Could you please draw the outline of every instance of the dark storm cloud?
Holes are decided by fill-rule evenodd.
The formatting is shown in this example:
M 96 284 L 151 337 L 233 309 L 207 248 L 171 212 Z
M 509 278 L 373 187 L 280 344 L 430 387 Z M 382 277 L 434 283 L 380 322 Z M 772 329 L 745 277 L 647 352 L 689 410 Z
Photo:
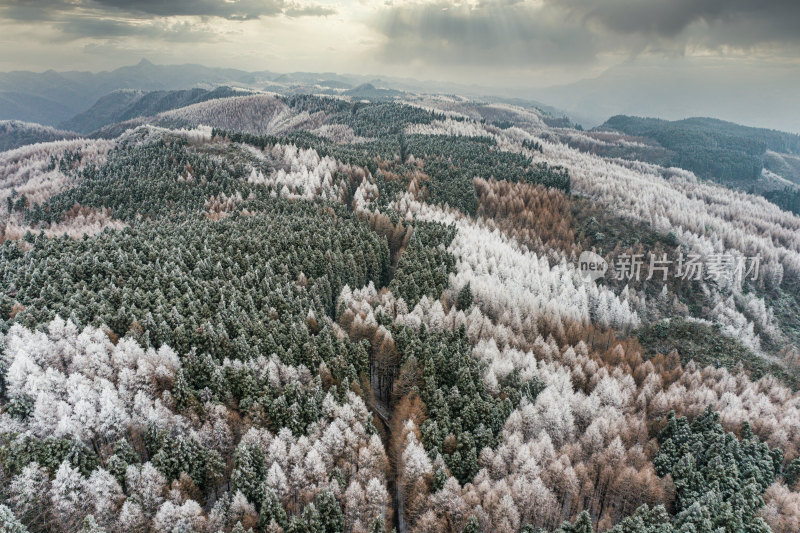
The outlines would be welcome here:
M 544 65 L 560 63 L 590 63 L 603 54 L 633 57 L 644 51 L 674 54 L 683 52 L 689 44 L 713 49 L 722 47 L 747 48 L 766 43 L 782 46 L 800 46 L 800 0 L 546 0 L 537 4 L 520 0 L 482 0 L 469 4 L 456 5 L 442 0 L 431 0 L 416 3 L 388 4 L 375 21 L 378 29 L 387 39 L 380 52 L 384 59 L 399 62 L 415 61 L 436 64 L 501 63 L 527 65 Z
M 584 0 L 565 0 L 561 2 L 550 1 L 551 6 L 561 4 L 564 8 L 586 18 L 600 23 L 611 31 L 627 34 L 633 33 L 652 34 L 662 37 L 675 38 L 696 22 L 704 22 L 711 26 L 719 25 L 723 26 L 735 24 L 740 21 L 754 21 L 766 29 L 770 27 L 777 29 L 793 24 L 795 30 L 791 36 L 781 31 L 779 37 L 783 39 L 789 37 L 795 40 L 800 40 L 800 33 L 797 29 L 800 24 L 800 2 L 796 0 L 606 0 L 599 2 Z M 736 42 L 736 32 L 731 32 L 731 42 Z
M 496 64 L 534 63 L 543 64 L 588 62 L 595 58 L 596 50 L 595 38 L 578 24 L 556 21 L 540 10 L 524 6 L 520 1 L 506 0 L 501 2 L 486 2 L 473 6 L 464 5 L 456 6 L 449 2 L 441 1 L 390 7 L 378 16 L 377 27 L 389 40 L 381 52 L 385 59 L 398 62 L 411 61 L 423 58 L 428 62 Z
M 576 12 L 587 20 L 596 21 L 612 31 L 627 34 L 633 33 L 652 34 L 664 37 L 675 37 L 693 23 L 700 20 L 711 21 L 722 17 L 726 10 L 726 6 L 731 4 L 730 0 L 653 0 L 645 2 L 633 0 L 609 0 L 599 3 L 595 3 L 584 0 L 565 0 L 564 6 Z
M 25 22 L 31 22 L 51 20 L 57 15 L 66 10 L 73 10 L 76 6 L 72 2 L 61 0 L 0 0 L 0 18 L 10 20 Z
M 62 43 L 85 38 L 96 39 L 118 39 L 128 37 L 142 38 L 172 42 L 208 42 L 218 40 L 221 35 L 213 30 L 213 19 L 240 21 L 283 15 L 290 17 L 321 16 L 333 14 L 334 10 L 326 7 L 285 0 L 0 0 L 0 19 L 32 24 L 44 23 L 55 31 L 50 37 L 49 41 Z M 196 23 L 184 21 L 176 22 L 167 17 L 196 17 Z
M 234 20 L 250 20 L 259 18 L 263 16 L 274 16 L 283 12 L 287 4 L 282 0 L 239 0 L 235 1 L 215 0 L 103 0 L 94 0 L 94 4 L 100 6 L 134 14 L 161 16 L 208 16 L 219 17 Z
M 94 25 L 88 21 L 83 23 L 89 30 L 86 37 L 102 32 L 93 31 L 105 27 L 112 33 L 138 32 L 134 25 L 129 31 L 122 27 L 125 23 L 117 19 L 122 18 L 145 20 L 174 16 L 216 17 L 231 20 L 252 20 L 264 17 L 272 17 L 283 14 L 294 17 L 305 16 L 321 16 L 333 14 L 334 9 L 314 4 L 305 4 L 284 0 L 83 0 L 0 0 L 0 19 L 12 20 L 22 22 L 47 22 L 68 23 L 62 25 L 65 29 L 75 28 L 82 23 L 75 18 L 80 16 L 97 19 Z

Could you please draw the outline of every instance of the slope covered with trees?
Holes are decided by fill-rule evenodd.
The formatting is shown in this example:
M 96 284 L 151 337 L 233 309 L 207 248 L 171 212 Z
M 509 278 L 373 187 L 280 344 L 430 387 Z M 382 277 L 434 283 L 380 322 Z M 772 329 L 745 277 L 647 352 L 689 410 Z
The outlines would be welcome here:
M 32 123 L 11 120 L 7 121 L 0 121 L 0 152 L 6 151 L 21 147 L 26 145 L 60 140 L 65 139 L 73 139 L 79 136 L 75 132 L 59 130 L 50 127 Z
M 198 88 L 168 91 L 164 90 L 154 91 L 122 90 L 113 92 L 100 98 L 92 107 L 61 123 L 60 127 L 85 134 L 89 134 L 113 123 L 127 121 L 140 117 L 153 117 L 163 112 L 210 100 L 229 97 L 239 94 L 246 94 L 248 91 L 234 89 L 230 87 L 223 86 L 213 89 Z
M 773 149 L 780 143 L 783 152 L 800 149 L 800 140 L 789 139 L 790 135 L 766 130 L 749 129 L 732 124 L 708 119 L 690 119 L 672 122 L 656 119 L 644 119 L 635 117 L 615 116 L 604 123 L 600 128 L 609 128 L 631 135 L 653 139 L 665 148 L 673 152 L 669 165 L 688 169 L 705 178 L 710 178 L 725 182 L 746 182 L 754 180 L 759 176 L 763 167 L 762 158 L 768 146 Z
M 701 182 L 690 172 L 598 157 L 557 142 L 564 130 L 535 110 L 453 97 L 385 95 L 371 103 L 346 97 L 257 94 L 216 99 L 174 109 L 109 140 L 62 140 L 3 152 L 0 258 L 0 529 L 11 531 L 261 533 L 474 532 L 566 533 L 793 532 L 800 522 L 800 410 L 797 306 L 800 277 L 800 219 L 757 197 Z M 717 267 L 718 276 L 686 280 L 656 277 L 614 278 L 619 257 L 647 253 L 734 258 Z M 586 282 L 575 262 L 588 250 L 606 259 L 610 272 L 596 282 Z M 759 276 L 737 274 L 736 261 L 761 254 Z

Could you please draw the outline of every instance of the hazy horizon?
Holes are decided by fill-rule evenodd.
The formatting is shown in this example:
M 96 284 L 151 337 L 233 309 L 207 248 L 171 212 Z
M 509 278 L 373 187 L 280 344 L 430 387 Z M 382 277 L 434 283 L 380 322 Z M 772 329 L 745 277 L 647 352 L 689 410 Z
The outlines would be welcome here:
M 268 73 L 272 75 L 316 75 L 346 78 L 358 83 L 377 82 L 384 87 L 418 90 L 432 93 L 453 91 L 465 96 L 516 98 L 543 105 L 567 114 L 575 121 L 589 127 L 596 126 L 612 116 L 620 114 L 675 120 L 693 117 L 709 117 L 750 126 L 779 130 L 800 134 L 800 106 L 795 107 L 799 113 L 785 112 L 784 106 L 796 105 L 792 87 L 783 88 L 771 79 L 752 76 L 750 85 L 737 87 L 727 93 L 719 88 L 726 80 L 704 80 L 694 85 L 686 85 L 686 72 L 680 80 L 673 62 L 671 71 L 664 65 L 646 65 L 631 63 L 618 65 L 595 77 L 580 79 L 573 83 L 536 88 L 521 86 L 496 86 L 489 83 L 461 83 L 443 79 L 423 79 L 397 74 L 367 73 L 362 74 L 345 71 L 318 71 L 296 70 L 283 71 L 271 69 L 253 70 L 214 66 L 198 61 L 183 63 L 164 63 L 153 57 L 141 57 L 138 61 L 118 65 L 112 68 L 84 69 L 64 69 L 52 68 L 36 70 L 25 69 L 5 72 L 32 72 L 40 75 L 48 72 L 99 75 L 148 63 L 157 67 L 193 66 L 212 69 L 229 69 L 248 74 Z M 771 98 L 755 99 L 746 93 L 765 89 L 773 94 Z M 657 71 L 661 77 L 640 79 L 641 71 Z M 800 84 L 800 72 L 791 72 L 790 76 Z M 259 88 L 259 83 L 241 83 L 237 85 Z M 738 105 L 744 100 L 752 102 L 749 106 Z M 188 81 L 184 88 L 198 85 Z M 695 92 L 690 98 L 685 96 L 686 92 Z M 760 67 L 749 65 L 749 71 Z M 147 89 L 133 86 L 129 89 Z

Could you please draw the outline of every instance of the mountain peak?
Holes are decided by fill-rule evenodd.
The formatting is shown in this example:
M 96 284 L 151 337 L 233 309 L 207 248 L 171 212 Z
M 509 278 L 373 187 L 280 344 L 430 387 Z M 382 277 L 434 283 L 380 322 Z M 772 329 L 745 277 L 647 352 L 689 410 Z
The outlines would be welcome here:
M 145 58 L 142 58 L 138 64 L 136 65 L 140 67 L 154 66 L 154 64 L 152 62 Z

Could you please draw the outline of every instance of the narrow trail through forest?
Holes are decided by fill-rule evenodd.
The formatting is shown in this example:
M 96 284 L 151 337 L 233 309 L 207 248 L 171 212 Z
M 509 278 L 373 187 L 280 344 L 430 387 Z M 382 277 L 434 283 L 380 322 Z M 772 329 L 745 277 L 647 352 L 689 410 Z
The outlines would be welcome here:
M 392 431 L 394 411 L 392 404 L 392 392 L 394 379 L 399 369 L 399 361 L 391 368 L 383 368 L 375 364 L 375 352 L 378 347 L 371 344 L 369 368 L 370 372 L 369 381 L 371 390 L 369 396 L 370 401 L 364 402 L 383 427 L 383 443 L 389 462 L 388 482 L 392 499 L 392 512 L 393 526 L 397 533 L 407 533 L 408 529 L 404 516 L 404 503 L 400 488 L 397 482 L 398 475 L 397 468 L 398 457 L 394 457 L 391 452 L 392 444 Z M 400 246 L 392 252 L 388 276 L 378 290 L 388 287 L 394 277 L 395 273 L 408 241 L 413 233 L 413 227 L 407 227 Z M 391 249 L 394 240 L 392 235 L 384 235 Z M 352 202 L 348 202 L 348 207 L 352 210 L 356 210 Z M 373 227 L 373 231 L 382 234 L 377 228 Z
M 391 488 L 394 526 L 398 533 L 407 533 L 407 527 L 404 517 L 404 503 L 400 493 L 400 489 L 397 483 L 397 474 L 395 461 L 390 458 L 390 465 L 391 469 L 389 483 Z M 391 442 L 391 419 L 394 412 L 383 402 L 377 399 L 370 407 L 384 427 L 386 438 L 384 445 L 387 451 L 388 456 L 388 448 Z

